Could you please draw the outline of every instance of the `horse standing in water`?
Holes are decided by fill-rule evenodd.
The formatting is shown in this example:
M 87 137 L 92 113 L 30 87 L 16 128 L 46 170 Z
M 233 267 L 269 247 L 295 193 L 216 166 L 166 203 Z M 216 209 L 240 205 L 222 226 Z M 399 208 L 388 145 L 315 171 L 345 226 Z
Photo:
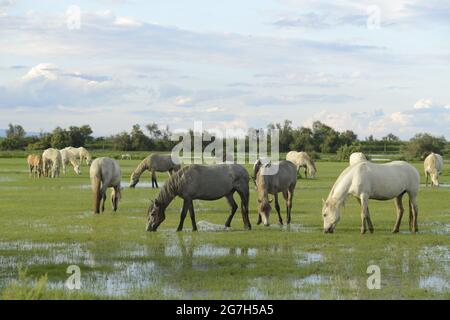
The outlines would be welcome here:
M 402 161 L 395 161 L 384 164 L 377 164 L 366 161 L 347 167 L 339 176 L 332 188 L 326 201 L 323 201 L 322 215 L 323 219 L 323 227 L 325 233 L 333 233 L 336 225 L 340 219 L 341 209 L 344 205 L 346 198 L 350 194 L 357 198 L 361 206 L 361 234 L 365 234 L 367 227 L 372 234 L 374 230 L 370 217 L 368 205 L 369 199 L 382 200 L 389 200 L 395 198 L 395 202 L 397 210 L 397 219 L 392 232 L 397 233 L 399 229 L 404 210 L 402 202 L 403 195 L 407 193 L 409 197 L 409 227 L 411 232 L 418 232 L 418 227 L 417 222 L 418 212 L 417 197 L 420 177 L 418 172 L 413 166 L 406 162 Z
M 94 213 L 100 213 L 100 208 L 103 213 L 105 208 L 106 192 L 107 188 L 113 188 L 111 197 L 113 210 L 117 212 L 119 200 L 121 199 L 121 188 L 120 184 L 121 178 L 121 171 L 119 165 L 116 160 L 105 157 L 96 158 L 91 164 L 90 169 L 90 177 L 93 194 L 93 209 Z
M 151 201 L 148 211 L 148 221 L 146 231 L 156 231 L 158 227 L 165 219 L 165 210 L 174 198 L 179 195 L 184 201 L 180 221 L 177 231 L 182 231 L 184 220 L 189 210 L 193 231 L 197 230 L 194 211 L 193 200 L 216 200 L 225 197 L 231 208 L 231 213 L 224 225 L 229 228 L 234 215 L 238 208 L 237 204 L 233 197 L 233 193 L 237 192 L 241 199 L 241 210 L 245 228 L 249 230 L 251 229 L 248 213 L 249 195 L 249 188 L 248 184 L 249 178 L 247 171 L 243 166 L 236 164 L 204 165 L 193 164 L 185 167 L 173 174 L 170 178 L 164 185 L 155 200 Z
M 145 158 L 137 167 L 131 175 L 130 180 L 130 187 L 133 188 L 136 186 L 142 173 L 147 170 L 151 172 L 152 188 L 157 187 L 158 189 L 158 185 L 156 176 L 156 172 L 168 172 L 170 176 L 181 168 L 181 165 L 173 162 L 171 155 L 166 155 L 152 154 Z
M 262 221 L 265 226 L 269 226 L 269 216 L 271 209 L 270 202 L 268 198 L 268 194 L 274 195 L 275 201 L 275 207 L 278 214 L 279 222 L 282 226 L 283 225 L 278 198 L 278 193 L 281 192 L 286 202 L 287 218 L 287 224 L 290 224 L 291 218 L 292 202 L 297 180 L 297 168 L 292 162 L 285 160 L 272 164 L 271 162 L 258 159 L 255 163 L 253 169 L 253 179 L 255 182 L 257 188 L 258 200 L 258 209 L 259 213 L 258 220 L 259 225 Z

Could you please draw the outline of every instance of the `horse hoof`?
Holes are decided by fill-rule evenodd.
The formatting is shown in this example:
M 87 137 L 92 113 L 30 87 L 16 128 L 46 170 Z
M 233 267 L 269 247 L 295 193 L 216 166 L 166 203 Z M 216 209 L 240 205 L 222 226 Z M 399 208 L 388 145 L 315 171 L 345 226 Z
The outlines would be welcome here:
M 392 229 L 392 233 L 399 233 L 399 230 L 398 229 L 394 229 L 393 231 Z

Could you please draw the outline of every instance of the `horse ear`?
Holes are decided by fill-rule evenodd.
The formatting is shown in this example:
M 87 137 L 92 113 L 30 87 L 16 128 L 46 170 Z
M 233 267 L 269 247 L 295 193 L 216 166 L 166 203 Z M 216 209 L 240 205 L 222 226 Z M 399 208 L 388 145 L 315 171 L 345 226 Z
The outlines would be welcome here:
M 324 206 L 325 204 L 326 203 L 324 199 L 322 197 L 322 202 Z

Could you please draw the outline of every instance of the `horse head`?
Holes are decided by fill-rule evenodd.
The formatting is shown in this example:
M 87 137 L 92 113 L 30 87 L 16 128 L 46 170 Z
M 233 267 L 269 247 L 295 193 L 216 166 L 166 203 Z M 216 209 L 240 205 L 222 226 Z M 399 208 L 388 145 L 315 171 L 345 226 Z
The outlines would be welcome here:
M 333 201 L 330 199 L 326 201 L 322 199 L 323 204 L 322 213 L 323 223 L 323 227 L 324 233 L 333 233 L 336 225 L 339 222 L 340 218 L 340 209 L 338 205 Z
M 146 229 L 148 231 L 156 231 L 159 226 L 165 219 L 165 209 L 156 199 L 155 201 L 151 201 L 150 205 L 147 211 L 148 217 L 148 221 Z

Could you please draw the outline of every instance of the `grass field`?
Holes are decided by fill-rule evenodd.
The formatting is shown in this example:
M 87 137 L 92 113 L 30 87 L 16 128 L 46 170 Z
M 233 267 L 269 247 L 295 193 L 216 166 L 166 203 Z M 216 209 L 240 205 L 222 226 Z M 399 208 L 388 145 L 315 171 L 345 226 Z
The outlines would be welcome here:
M 190 220 L 186 219 L 184 232 L 174 232 L 179 221 L 180 199 L 175 200 L 167 210 L 167 218 L 156 233 L 145 232 L 146 210 L 150 199 L 154 198 L 158 191 L 141 182 L 136 189 L 125 188 L 118 212 L 113 214 L 109 201 L 105 214 L 92 215 L 92 197 L 89 185 L 88 168 L 83 165 L 83 174 L 77 177 L 73 172 L 56 180 L 28 178 L 25 159 L 21 158 L 0 158 L 0 298 L 86 299 L 98 298 L 166 299 L 170 298 L 215 299 L 406 299 L 450 299 L 450 253 L 450 188 L 428 189 L 421 187 L 419 195 L 419 234 L 409 234 L 406 213 L 399 234 L 390 234 L 396 217 L 393 202 L 370 201 L 371 214 L 375 229 L 375 234 L 359 235 L 359 209 L 355 200 L 349 199 L 340 222 L 334 234 L 322 234 L 321 206 L 335 180 L 347 163 L 318 162 L 317 180 L 298 180 L 293 209 L 293 222 L 289 228 L 279 226 L 272 212 L 270 227 L 257 226 L 255 189 L 251 185 L 250 214 L 253 230 L 245 232 L 239 210 L 234 219 L 231 230 L 222 230 L 229 211 L 225 199 L 212 202 L 196 201 L 195 206 L 199 232 L 191 232 Z M 65 272 L 69 265 L 78 265 L 81 270 L 81 290 L 69 290 L 63 285 L 69 275 Z M 369 290 L 366 285 L 368 265 L 379 265 L 381 273 L 381 290 Z M 129 175 L 139 161 L 120 161 L 124 182 L 128 182 Z M 450 165 L 446 164 L 440 180 L 448 186 L 450 182 Z M 422 163 L 415 163 L 424 183 Z M 159 182 L 166 180 L 168 175 L 159 174 Z M 149 175 L 145 175 L 140 181 L 149 183 Z M 284 202 L 281 210 L 285 218 Z

